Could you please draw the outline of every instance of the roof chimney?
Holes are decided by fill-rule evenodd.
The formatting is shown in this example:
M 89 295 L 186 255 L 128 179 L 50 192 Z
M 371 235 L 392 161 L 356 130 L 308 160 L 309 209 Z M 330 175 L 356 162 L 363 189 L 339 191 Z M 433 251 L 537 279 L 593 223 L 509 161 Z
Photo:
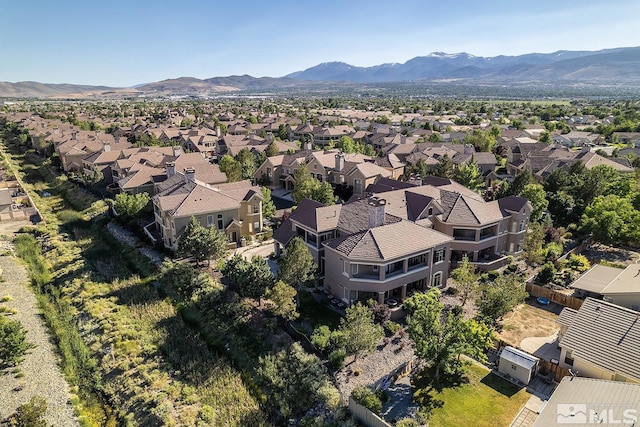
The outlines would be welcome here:
M 76 132 L 72 132 L 71 134 L 71 138 L 72 140 L 76 140 L 77 138 L 77 134 Z
M 174 157 L 178 157 L 183 153 L 182 148 L 183 147 L 177 146 L 173 146 L 172 148 Z
M 220 126 L 216 126 L 215 129 L 215 134 L 217 138 L 221 137 L 221 128 Z
M 340 152 L 335 155 L 335 170 L 336 172 L 340 172 L 344 169 L 344 165 L 345 161 L 344 154 Z
M 173 177 L 171 176 L 175 175 L 175 163 L 171 162 L 167 162 L 166 165 L 166 174 L 168 178 Z
M 368 199 L 368 208 L 369 228 L 372 228 L 384 225 L 386 200 L 374 196 Z
M 190 167 L 184 169 L 185 182 L 191 182 L 195 181 L 195 169 Z
M 103 151 L 106 152 L 110 152 L 111 150 L 111 144 L 109 142 L 105 142 L 103 146 Z

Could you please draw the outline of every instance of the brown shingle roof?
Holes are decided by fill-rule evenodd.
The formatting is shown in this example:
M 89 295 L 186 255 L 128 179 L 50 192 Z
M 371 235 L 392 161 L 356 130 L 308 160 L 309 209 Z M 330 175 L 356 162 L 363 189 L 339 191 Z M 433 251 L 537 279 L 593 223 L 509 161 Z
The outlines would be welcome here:
M 409 221 L 399 221 L 394 223 L 374 228 L 345 237 L 332 240 L 325 245 L 330 247 L 354 260 L 377 261 L 385 261 L 407 256 L 454 240 L 451 237 L 431 229 L 422 227 Z

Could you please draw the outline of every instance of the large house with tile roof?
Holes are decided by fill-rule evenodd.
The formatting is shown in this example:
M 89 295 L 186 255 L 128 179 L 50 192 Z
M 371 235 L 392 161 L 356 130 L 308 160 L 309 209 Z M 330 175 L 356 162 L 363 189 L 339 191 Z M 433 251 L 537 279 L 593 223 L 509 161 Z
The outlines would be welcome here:
M 347 303 L 357 300 L 367 300 L 372 298 L 380 302 L 390 299 L 404 300 L 411 292 L 433 286 L 444 286 L 449 268 L 449 257 L 451 237 L 385 212 L 385 200 L 373 197 L 362 199 L 342 205 L 325 206 L 312 200 L 304 200 L 283 224 L 274 233 L 276 255 L 281 254 L 292 239 L 297 236 L 305 241 L 319 267 L 320 279 L 326 291 Z
M 488 270 L 500 267 L 496 263 L 507 255 L 512 255 L 521 252 L 521 242 L 526 232 L 532 207 L 530 202 L 524 198 L 512 196 L 494 201 L 487 202 L 477 193 L 449 179 L 436 177 L 427 177 L 417 185 L 386 179 L 381 179 L 367 189 L 367 193 L 386 199 L 386 211 L 393 215 L 433 229 L 452 237 L 451 250 L 452 261 L 457 262 L 465 255 L 480 268 Z
M 215 227 L 226 234 L 231 242 L 239 243 L 242 237 L 248 235 L 254 236 L 262 230 L 263 226 L 262 205 L 263 197 L 259 187 L 253 185 L 247 181 L 210 185 L 197 179 L 195 171 L 191 169 L 187 169 L 182 172 L 177 172 L 163 182 L 156 185 L 157 194 L 152 198 L 156 229 L 160 235 L 165 247 L 173 250 L 177 249 L 177 242 L 190 218 L 195 217 L 204 227 Z

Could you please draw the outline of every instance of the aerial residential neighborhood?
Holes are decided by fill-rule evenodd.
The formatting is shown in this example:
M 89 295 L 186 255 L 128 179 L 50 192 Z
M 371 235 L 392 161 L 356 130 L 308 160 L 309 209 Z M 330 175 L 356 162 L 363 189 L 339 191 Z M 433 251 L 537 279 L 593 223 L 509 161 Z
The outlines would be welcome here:
M 205 427 L 473 427 L 638 426 L 640 407 L 640 34 L 637 30 L 638 3 L 626 1 L 522 4 L 503 1 L 442 3 L 401 1 L 303 2 L 82 2 L 5 2 L 0 17 L 0 334 L 0 427 Z
M 28 101 L 7 104 L 3 110 L 6 204 L 1 223 L 22 227 L 15 244 L 18 255 L 30 244 L 39 258 L 22 258 L 42 289 L 66 282 L 68 291 L 90 295 L 94 305 L 73 305 L 84 329 L 99 319 L 107 325 L 130 322 L 119 339 L 104 333 L 79 340 L 108 346 L 113 357 L 92 368 L 97 375 L 114 375 L 115 366 L 133 357 L 189 358 L 194 351 L 221 352 L 238 373 L 233 394 L 250 406 L 256 397 L 245 386 L 241 375 L 251 375 L 262 392 L 283 396 L 261 407 L 256 423 L 281 424 L 284 417 L 349 425 L 450 425 L 449 417 L 465 416 L 459 399 L 498 405 L 479 425 L 542 425 L 567 398 L 566 387 L 610 387 L 608 383 L 629 383 L 629 409 L 607 399 L 585 401 L 584 405 L 616 405 L 608 416 L 628 420 L 638 415 L 632 384 L 639 382 L 636 326 L 638 317 L 637 264 L 638 214 L 634 205 L 636 156 L 632 133 L 602 133 L 612 107 L 574 121 L 573 116 L 591 108 L 590 103 L 540 104 L 533 113 L 527 105 L 486 103 L 500 114 L 475 113 L 472 125 L 463 100 L 451 111 L 436 113 L 426 104 L 422 113 L 402 114 L 376 108 L 369 114 L 353 107 L 305 109 L 307 125 L 296 114 L 266 113 L 271 104 L 199 101 L 109 102 L 81 101 L 42 105 Z M 114 420 L 127 415 L 143 425 L 157 404 L 191 406 L 199 422 L 206 418 L 202 404 L 172 398 L 143 405 L 142 395 L 124 401 L 123 388 L 111 382 L 104 403 L 122 401 Z M 175 313 L 164 334 L 178 334 L 175 347 L 162 349 L 153 334 L 141 341 L 126 338 L 161 313 L 151 305 L 146 314 L 134 314 L 139 304 L 168 304 Z M 91 284 L 116 289 L 124 278 L 134 287 L 117 302 L 129 313 L 101 311 L 113 301 L 78 278 L 93 270 Z M 145 380 L 157 394 L 163 389 L 147 360 L 121 380 L 123 385 Z M 284 372 L 299 362 L 314 367 L 315 392 Z M 278 370 L 293 393 L 306 392 L 308 397 L 290 402 L 266 368 Z M 211 418 L 212 425 L 234 424 L 243 410 L 234 403 L 235 413 Z M 187 415 L 166 413 L 158 423 L 191 424 Z M 198 363 L 183 374 L 170 374 L 177 382 L 199 373 Z M 162 116 L 144 116 L 158 105 L 167 105 Z M 46 258 L 46 279 L 32 269 Z M 604 207 L 613 204 L 623 226 Z M 27 345 L 14 365 L 31 354 Z M 429 313 L 441 313 L 431 324 L 425 320 Z M 213 383 L 201 388 L 219 396 Z M 152 294 L 165 295 L 166 300 L 147 300 Z M 189 114 L 197 106 L 200 116 Z

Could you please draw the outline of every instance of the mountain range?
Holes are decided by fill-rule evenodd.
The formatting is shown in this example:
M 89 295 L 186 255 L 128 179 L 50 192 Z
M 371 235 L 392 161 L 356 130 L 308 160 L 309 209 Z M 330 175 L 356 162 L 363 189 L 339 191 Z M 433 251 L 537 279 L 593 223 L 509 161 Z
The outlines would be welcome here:
M 516 56 L 479 57 L 465 53 L 452 54 L 437 52 L 411 59 L 404 63 L 390 63 L 367 67 L 360 67 L 341 62 L 328 62 L 281 77 L 265 77 L 257 78 L 247 75 L 199 79 L 191 77 L 183 77 L 139 85 L 129 88 L 119 88 L 66 84 L 47 84 L 35 82 L 0 82 L 0 97 L 24 98 L 29 97 L 54 97 L 133 96 L 138 95 L 161 96 L 171 95 L 202 96 L 244 91 L 266 91 L 314 89 L 335 87 L 338 82 L 346 85 L 379 84 L 406 82 L 444 84 L 493 85 L 576 85 L 630 87 L 640 87 L 640 46 L 592 51 L 559 51 L 547 54 L 533 53 Z

